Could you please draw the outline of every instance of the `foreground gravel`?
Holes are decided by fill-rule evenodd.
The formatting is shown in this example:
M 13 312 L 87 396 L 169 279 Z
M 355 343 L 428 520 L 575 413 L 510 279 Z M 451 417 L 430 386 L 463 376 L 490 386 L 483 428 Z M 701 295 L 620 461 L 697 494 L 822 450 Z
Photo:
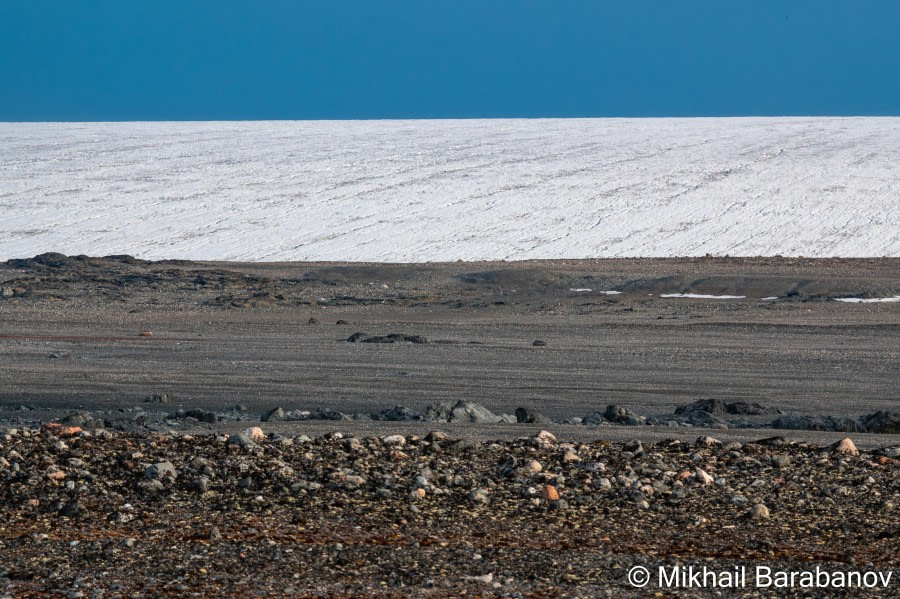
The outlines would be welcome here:
M 762 564 L 780 570 L 894 570 L 894 583 L 887 589 L 851 589 L 850 596 L 897 596 L 900 591 L 900 464 L 898 448 L 857 452 L 851 445 L 819 446 L 776 438 L 741 444 L 702 437 L 694 441 L 560 443 L 546 431 L 510 441 L 484 442 L 442 434 L 358 438 L 337 434 L 291 437 L 258 429 L 226 435 L 87 432 L 53 426 L 0 433 L 0 596 L 139 597 L 172 596 L 499 596 L 532 597 L 589 596 L 771 596 L 772 590 L 633 589 L 626 578 L 632 566 L 691 565 L 722 570 Z M 841 594 L 832 589 L 794 589 L 781 594 L 830 597 Z

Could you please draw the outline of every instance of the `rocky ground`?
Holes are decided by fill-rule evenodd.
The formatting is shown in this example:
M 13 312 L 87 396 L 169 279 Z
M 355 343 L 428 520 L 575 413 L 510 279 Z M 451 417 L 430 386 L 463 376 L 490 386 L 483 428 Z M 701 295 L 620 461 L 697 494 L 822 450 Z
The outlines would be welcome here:
M 179 435 L 90 432 L 58 425 L 6 432 L 0 438 L 0 592 L 12 596 L 463 596 L 553 597 L 562 596 L 771 596 L 763 589 L 724 590 L 632 588 L 626 579 L 630 568 L 694 564 L 722 570 L 765 564 L 776 570 L 854 570 L 900 572 L 900 447 L 860 453 L 850 441 L 825 447 L 770 438 L 751 443 L 725 443 L 704 435 L 695 441 L 563 443 L 545 431 L 511 441 L 479 442 L 435 432 L 425 436 L 357 437 L 339 434 L 286 436 L 254 428 L 230 435 Z M 898 596 L 900 581 L 887 588 L 851 589 L 848 596 Z M 796 590 L 781 595 L 837 597 L 835 589 Z
M 141 261 L 127 256 L 95 258 L 48 254 L 0 264 L 0 595 L 139 596 L 283 596 L 707 596 L 712 590 L 632 588 L 626 579 L 629 568 L 686 565 L 726 568 L 763 564 L 782 569 L 899 569 L 900 303 L 838 303 L 840 297 L 875 299 L 900 295 L 900 259 L 833 260 L 716 258 L 405 265 L 355 264 L 227 264 Z M 850 590 L 852 596 L 900 596 L 900 587 Z M 670 292 L 744 296 L 736 299 L 662 298 Z M 771 596 L 772 590 L 718 590 L 718 597 Z M 807 589 L 796 596 L 837 596 L 835 589 Z M 850 435 L 861 454 L 836 443 Z

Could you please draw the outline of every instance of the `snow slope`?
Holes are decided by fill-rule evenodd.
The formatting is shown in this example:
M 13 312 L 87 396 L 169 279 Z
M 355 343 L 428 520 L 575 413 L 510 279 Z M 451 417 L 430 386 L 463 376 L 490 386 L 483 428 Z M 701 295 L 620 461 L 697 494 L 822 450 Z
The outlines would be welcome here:
M 733 255 L 900 256 L 900 118 L 729 118 L 720 119 L 653 119 L 134 123 L 0 124 L 0 260 L 48 251 L 97 255 L 127 253 L 145 258 L 404 261 L 649 256 Z

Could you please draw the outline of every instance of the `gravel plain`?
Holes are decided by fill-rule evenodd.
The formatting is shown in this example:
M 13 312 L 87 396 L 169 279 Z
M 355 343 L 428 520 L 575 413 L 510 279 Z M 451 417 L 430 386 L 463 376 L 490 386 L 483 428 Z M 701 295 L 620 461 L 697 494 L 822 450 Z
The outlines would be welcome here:
M 49 256 L 0 264 L 0 432 L 15 429 L 0 438 L 0 590 L 14 596 L 298 595 L 303 596 L 648 596 L 770 596 L 772 589 L 632 589 L 625 578 L 630 567 L 680 564 L 878 570 L 900 567 L 897 432 L 773 430 L 774 414 L 723 417 L 728 429 L 669 423 L 676 409 L 701 399 L 762 405 L 782 415 L 858 422 L 870 413 L 900 413 L 900 303 L 841 303 L 834 299 L 900 297 L 900 259 L 715 258 L 424 264 L 241 264 Z M 423 414 L 432 403 L 475 402 L 499 416 L 523 407 L 547 416 L 548 424 L 351 420 L 259 421 L 272 409 L 370 414 L 401 405 Z M 639 425 L 570 423 L 613 404 L 641 417 Z M 422 336 L 427 342 L 349 343 L 352 334 Z M 88 433 L 45 428 L 48 422 L 75 414 Z M 898 596 L 894 587 L 848 590 L 850 596 Z M 843 590 L 789 589 L 781 594 L 832 597 Z M 746 296 L 741 299 L 660 298 L 668 293 Z M 837 451 L 832 445 L 849 435 L 861 455 Z M 237 414 L 208 422 L 185 413 Z M 249 427 L 261 427 L 264 438 L 244 444 Z M 558 439 L 538 441 L 542 429 Z M 450 437 L 427 437 L 435 429 Z

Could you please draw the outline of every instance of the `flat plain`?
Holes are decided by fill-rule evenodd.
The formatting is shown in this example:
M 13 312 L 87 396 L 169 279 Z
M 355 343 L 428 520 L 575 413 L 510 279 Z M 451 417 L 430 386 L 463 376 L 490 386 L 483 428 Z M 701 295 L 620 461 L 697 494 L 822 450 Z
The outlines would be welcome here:
M 726 428 L 668 425 L 676 408 L 703 399 L 759 404 L 784 416 L 831 417 L 855 423 L 870 413 L 897 413 L 900 390 L 900 301 L 900 272 L 900 259 L 688 258 L 411 264 L 150 262 L 123 256 L 99 258 L 47 254 L 0 264 L 0 596 L 354 596 L 643 597 L 648 591 L 676 597 L 770 596 L 771 588 L 664 588 L 654 579 L 646 589 L 628 583 L 631 568 L 708 567 L 718 572 L 762 566 L 779 571 L 896 572 L 900 453 L 897 433 L 772 429 L 773 413 L 741 417 Z M 499 415 L 527 407 L 555 421 L 541 424 L 412 421 L 260 419 L 273 409 L 371 414 L 400 405 L 422 414 L 430 404 L 476 403 Z M 655 424 L 565 424 L 610 405 L 623 407 Z M 897 581 L 840 589 L 845 596 L 893 596 Z M 836 586 L 781 589 L 786 596 L 834 596 Z M 357 334 L 394 343 L 349 342 Z M 836 443 L 850 435 L 856 448 Z
M 835 298 L 884 299 L 900 295 L 900 262 L 896 259 L 849 260 L 700 258 L 405 265 L 322 263 L 253 264 L 53 258 L 8 263 L 0 271 L 4 287 L 18 292 L 0 300 L 3 328 L 0 343 L 0 402 L 9 410 L 26 403 L 61 410 L 128 407 L 140 404 L 150 394 L 169 394 L 180 407 L 222 410 L 241 403 L 255 415 L 281 405 L 285 410 L 327 408 L 350 414 L 371 412 L 401 404 L 421 412 L 431 403 L 464 400 L 481 403 L 496 413 L 512 414 L 517 407 L 531 408 L 559 421 L 620 403 L 642 415 L 662 418 L 679 406 L 703 398 L 756 402 L 793 414 L 859 416 L 880 410 L 896 412 L 900 390 L 900 302 L 844 303 Z M 430 343 L 365 344 L 345 341 L 357 331 L 371 335 L 424 335 Z M 662 298 L 670 294 L 745 296 L 741 299 Z

